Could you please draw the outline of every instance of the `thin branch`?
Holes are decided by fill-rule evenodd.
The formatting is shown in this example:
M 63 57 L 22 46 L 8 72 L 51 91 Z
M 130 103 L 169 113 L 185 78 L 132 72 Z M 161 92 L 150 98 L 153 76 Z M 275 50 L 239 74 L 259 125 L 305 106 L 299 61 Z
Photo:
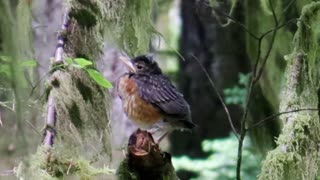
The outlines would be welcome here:
M 63 57 L 65 40 L 64 34 L 65 36 L 68 27 L 69 15 L 69 9 L 66 9 L 63 17 L 63 21 L 60 34 L 58 37 L 58 43 L 55 54 L 55 60 L 54 58 L 55 63 L 62 63 L 63 61 Z
M 12 170 L 8 170 L 2 171 L 0 172 L 0 176 L 9 176 L 14 175 L 15 170 L 13 168 Z
M 247 98 L 243 116 L 242 115 L 240 137 L 238 138 L 239 142 L 238 151 L 238 155 L 236 175 L 237 180 L 241 180 L 241 171 L 242 153 L 243 141 L 245 136 L 248 129 L 246 129 L 246 121 L 248 114 L 251 99 L 253 91 L 253 88 L 260 78 L 265 67 L 267 61 L 272 49 L 274 42 L 277 30 L 278 30 L 283 27 L 294 21 L 296 21 L 296 19 L 292 19 L 280 25 L 279 26 L 279 21 L 276 15 L 276 13 L 272 3 L 271 0 L 269 0 L 269 2 L 275 24 L 274 28 L 265 32 L 259 37 L 249 30 L 245 25 L 238 21 L 234 18 L 216 9 L 215 10 L 217 13 L 232 20 L 236 24 L 239 26 L 253 38 L 257 40 L 258 40 L 258 50 L 255 62 L 253 69 L 253 73 L 248 90 Z M 271 41 L 267 50 L 266 54 L 262 60 L 262 63 L 259 69 L 259 64 L 261 53 L 262 40 L 270 33 L 272 33 L 272 36 Z M 295 0 L 292 0 L 286 8 L 285 8 L 284 12 L 285 14 L 291 5 L 292 5 Z M 276 115 L 271 116 L 266 118 L 266 119 L 270 119 L 271 118 Z M 212 8 L 210 5 L 203 3 L 206 6 L 210 6 L 208 7 Z M 283 18 L 281 17 L 280 21 Z M 294 112 L 296 111 L 291 111 Z
M 218 22 L 221 27 L 226 27 L 231 24 L 232 20 L 233 19 L 227 18 L 227 22 L 223 24 L 221 21 L 220 17 L 218 17 L 216 18 Z M 234 11 L 236 6 L 237 6 L 238 0 L 236 0 L 232 2 L 231 5 L 229 13 L 226 15 L 231 16 L 232 16 L 232 15 Z
M 239 139 L 239 135 L 237 133 L 236 129 L 233 124 L 232 119 L 231 117 L 228 109 L 224 102 L 224 101 L 218 90 L 206 69 L 204 68 L 202 64 L 199 60 L 198 58 L 193 55 L 192 56 L 199 64 L 203 72 L 204 72 L 210 83 L 217 95 L 219 100 L 221 103 L 223 107 L 225 112 L 226 112 L 229 123 L 234 134 L 237 138 L 238 139 Z
M 65 65 L 63 64 L 59 64 L 61 65 L 57 65 L 53 67 L 48 71 L 50 72 L 46 72 L 35 84 L 32 88 L 29 94 L 29 96 L 32 96 L 34 91 L 40 83 L 40 82 L 44 80 L 45 78 L 46 77 L 56 70 L 59 69 Z
M 307 108 L 303 109 L 299 109 L 293 110 L 282 112 L 277 113 L 269 116 L 254 124 L 250 127 L 247 128 L 247 130 L 251 130 L 252 128 L 257 127 L 261 125 L 265 122 L 269 120 L 271 120 L 279 116 L 286 114 L 294 113 L 304 111 L 319 111 L 320 109 L 316 108 Z
M 50 74 L 48 73 L 47 73 L 41 77 L 35 84 L 32 88 L 29 94 L 29 96 L 32 96 L 34 91 L 38 85 L 39 85 L 42 80 L 44 80 L 44 78 L 48 75 Z
M 14 111 L 14 109 L 5 104 L 8 102 L 0 102 L 0 106 L 1 106 L 8 109 L 12 111 Z
M 236 172 L 236 178 L 237 180 L 241 180 L 241 173 L 242 153 L 243 141 L 245 137 L 247 130 L 245 126 L 246 124 L 246 120 L 248 115 L 249 107 L 251 99 L 253 88 L 260 78 L 272 49 L 274 42 L 277 30 L 278 24 L 278 20 L 273 7 L 271 0 L 269 0 L 269 3 L 271 8 L 275 23 L 275 30 L 271 31 L 273 32 L 270 44 L 269 45 L 268 49 L 264 58 L 261 66 L 257 74 L 257 69 L 259 62 L 261 51 L 261 45 L 262 39 L 267 35 L 262 35 L 259 40 L 258 53 L 254 69 L 253 76 L 251 79 L 249 88 L 249 92 L 247 96 L 247 102 L 245 108 L 245 109 L 241 122 L 241 130 L 238 148 L 238 156 Z
M 269 2 L 271 9 L 275 24 L 275 26 L 278 26 L 278 18 L 277 18 L 275 10 L 272 3 L 272 0 L 269 0 Z
M 221 15 L 222 16 L 223 16 L 229 19 L 234 22 L 235 22 L 235 24 L 239 26 L 252 37 L 257 40 L 260 38 L 252 32 L 242 23 L 237 20 L 231 16 L 217 9 L 214 9 L 214 11 Z M 207 4 L 202 1 L 202 4 L 205 6 L 213 9 L 213 7 L 212 7 L 208 4 Z
M 280 19 L 279 21 L 280 21 L 284 18 L 287 13 L 287 12 L 294 3 L 296 0 L 291 0 L 285 8 L 284 7 L 283 15 Z
M 257 73 L 257 75 L 256 73 L 254 77 L 253 78 L 255 79 L 251 79 L 254 81 L 253 87 L 255 85 L 255 81 L 256 83 L 260 78 L 261 76 L 267 61 L 273 47 L 274 41 L 276 36 L 276 32 L 278 31 L 274 30 L 272 35 L 271 42 L 270 41 L 269 46 L 262 62 L 262 64 Z M 256 65 L 258 66 L 258 60 Z M 261 45 L 260 48 L 258 49 L 261 49 Z M 261 58 L 259 57 L 258 57 L 259 59 Z
M 1 110 L 0 113 L 0 127 L 3 127 L 2 117 Z
M 15 111 L 14 109 L 9 107 L 9 106 L 6 105 L 6 103 L 13 103 L 10 101 L 6 102 L 0 102 L 0 106 L 4 107 L 12 111 L 12 112 L 16 112 Z M 27 120 L 25 120 L 30 127 L 34 130 L 35 130 L 36 133 L 40 135 L 42 134 L 36 129 L 37 128 L 33 126 L 32 123 L 31 123 Z M 1 110 L 0 112 L 0 127 L 1 127 L 3 126 L 1 114 Z
M 254 84 L 255 83 L 253 79 L 255 78 L 253 77 L 252 76 L 250 83 L 248 91 L 247 99 L 245 107 L 243 116 L 241 122 L 241 126 L 240 137 L 238 143 L 238 152 L 237 163 L 236 174 L 237 180 L 241 180 L 241 171 L 242 153 L 243 141 L 245 137 L 247 131 L 246 130 L 245 126 L 249 108 L 248 108 L 250 104 L 251 97 Z
M 53 97 L 50 95 L 48 99 L 48 109 L 46 123 L 46 127 L 43 142 L 44 145 L 52 146 L 55 134 L 56 115 L 56 111 Z
M 27 124 L 39 135 L 42 136 L 42 135 L 38 130 L 32 123 L 27 120 L 26 119 Z
M 285 26 L 286 26 L 291 23 L 299 21 L 295 18 L 294 18 L 292 19 L 291 19 L 288 21 L 280 25 L 279 24 L 272 29 L 269 30 L 264 33 L 258 38 L 259 40 L 262 39 L 269 34 L 280 29 Z
M 222 12 L 217 9 L 214 10 L 214 11 L 221 15 L 222 16 L 223 16 L 230 19 L 234 22 L 235 22 L 235 24 L 239 26 L 253 38 L 257 40 L 259 40 L 259 37 L 252 32 L 242 23 L 237 20 L 231 16 L 229 16 L 229 15 Z
M 287 22 L 280 25 L 278 25 L 274 28 L 267 31 L 261 35 L 258 39 L 258 51 L 255 64 L 253 68 L 253 73 L 254 81 L 257 81 L 260 77 L 264 68 L 260 68 L 260 70 L 258 72 L 258 77 L 257 75 L 257 71 L 260 58 L 261 54 L 261 49 L 262 41 L 268 34 L 273 33 L 274 33 L 272 36 L 272 43 L 270 44 L 274 44 L 273 43 L 275 36 L 275 32 L 281 28 L 289 24 L 297 21 L 296 19 L 292 19 L 288 21 Z M 260 67 L 264 67 L 265 64 L 268 58 L 270 52 L 268 52 L 267 51 L 266 55 L 263 60 L 263 65 Z M 270 51 L 271 51 L 270 47 L 269 46 L 268 50 L 270 49 Z

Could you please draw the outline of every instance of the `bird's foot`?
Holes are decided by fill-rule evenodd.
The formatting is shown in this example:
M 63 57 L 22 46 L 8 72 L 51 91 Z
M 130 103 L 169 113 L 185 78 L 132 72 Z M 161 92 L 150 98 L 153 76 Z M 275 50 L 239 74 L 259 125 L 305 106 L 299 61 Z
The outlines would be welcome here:
M 167 131 L 165 132 L 161 135 L 159 139 L 156 140 L 156 144 L 158 144 L 166 137 L 168 137 L 166 136 L 170 133 Z
M 156 134 L 157 131 L 159 131 L 159 128 L 156 127 L 152 128 L 146 131 L 153 135 Z
M 158 127 L 154 127 L 154 128 L 148 130 L 147 132 L 151 134 L 154 138 L 157 145 L 158 144 L 169 134 L 169 131 L 165 130 L 165 131 L 162 129 Z M 158 137 L 160 138 L 155 138 Z

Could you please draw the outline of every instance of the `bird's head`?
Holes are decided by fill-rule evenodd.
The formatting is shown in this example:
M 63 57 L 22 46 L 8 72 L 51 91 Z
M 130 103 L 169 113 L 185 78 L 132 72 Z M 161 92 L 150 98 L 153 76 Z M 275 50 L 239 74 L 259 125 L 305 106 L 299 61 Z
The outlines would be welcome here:
M 142 56 L 138 56 L 132 59 L 129 59 L 125 57 L 120 57 L 120 61 L 121 59 L 129 69 L 131 73 L 142 74 L 160 74 L 162 73 L 156 61 L 154 61 L 152 56 L 146 55 L 140 55 Z

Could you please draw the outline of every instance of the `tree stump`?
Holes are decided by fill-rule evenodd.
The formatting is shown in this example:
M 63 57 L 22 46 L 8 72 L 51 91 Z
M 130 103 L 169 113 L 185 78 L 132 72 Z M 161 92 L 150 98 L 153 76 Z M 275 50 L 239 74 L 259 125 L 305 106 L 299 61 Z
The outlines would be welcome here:
M 119 180 L 145 180 L 149 179 L 158 180 L 164 180 L 168 179 L 172 180 L 179 179 L 176 174 L 172 165 L 171 160 L 171 155 L 166 152 L 162 152 L 158 145 L 155 142 L 152 136 L 149 132 L 138 129 L 130 136 L 127 148 L 127 156 L 125 160 L 123 160 L 117 171 L 117 176 Z

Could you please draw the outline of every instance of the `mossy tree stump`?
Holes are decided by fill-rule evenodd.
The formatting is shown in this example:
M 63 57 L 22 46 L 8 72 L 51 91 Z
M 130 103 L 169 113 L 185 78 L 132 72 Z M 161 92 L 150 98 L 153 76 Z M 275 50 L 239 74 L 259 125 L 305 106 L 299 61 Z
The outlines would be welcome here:
M 171 180 L 180 179 L 177 177 L 171 162 L 171 155 L 165 152 L 162 152 L 159 147 L 154 141 L 151 134 L 145 131 L 139 129 L 131 135 L 127 146 L 128 150 L 126 159 L 122 162 L 117 172 L 117 176 L 119 180 Z

